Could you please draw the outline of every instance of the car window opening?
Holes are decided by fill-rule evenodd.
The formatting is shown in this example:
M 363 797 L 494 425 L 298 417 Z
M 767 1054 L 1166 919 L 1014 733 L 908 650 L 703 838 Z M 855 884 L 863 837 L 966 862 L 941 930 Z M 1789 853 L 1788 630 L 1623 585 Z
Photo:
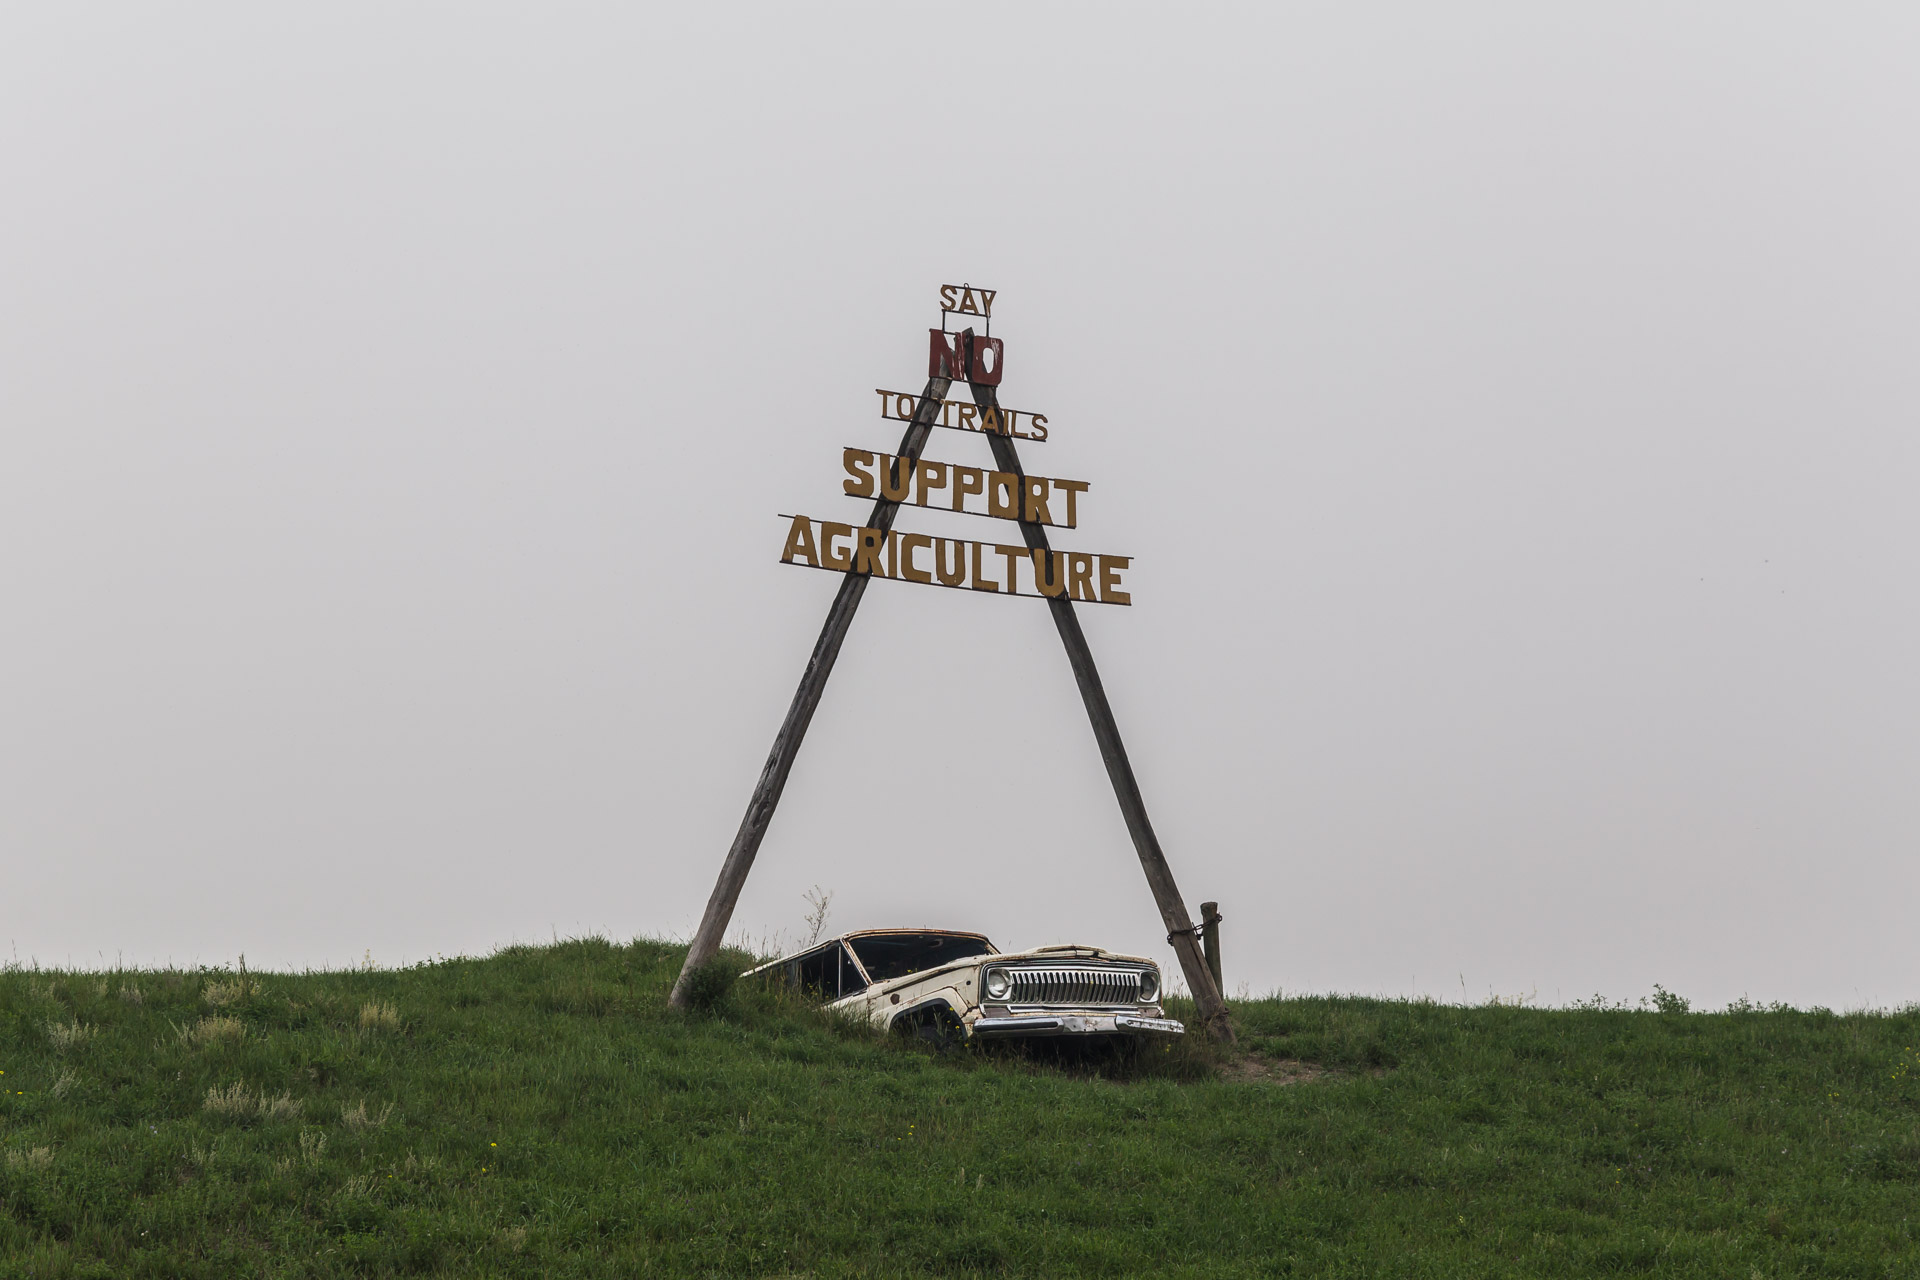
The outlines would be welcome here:
M 790 985 L 820 1000 L 833 1000 L 865 990 L 867 984 L 852 956 L 848 955 L 844 946 L 836 943 L 807 953 L 786 963 L 784 976 Z
M 861 936 L 850 940 L 850 944 L 873 982 L 882 982 L 910 975 L 957 959 L 994 954 L 991 944 L 982 937 L 926 933 L 892 933 Z

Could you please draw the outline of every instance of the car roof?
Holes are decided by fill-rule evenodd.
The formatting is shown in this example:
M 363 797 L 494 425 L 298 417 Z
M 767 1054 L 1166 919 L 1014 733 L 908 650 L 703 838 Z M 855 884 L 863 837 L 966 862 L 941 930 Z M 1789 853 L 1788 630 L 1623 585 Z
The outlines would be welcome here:
M 809 945 L 752 968 L 740 976 L 744 977 L 839 943 L 857 940 L 864 937 L 907 934 L 929 934 L 978 940 L 986 945 L 990 954 L 999 954 L 999 950 L 984 933 L 928 927 L 897 927 L 893 928 L 875 928 L 850 931 L 817 941 Z

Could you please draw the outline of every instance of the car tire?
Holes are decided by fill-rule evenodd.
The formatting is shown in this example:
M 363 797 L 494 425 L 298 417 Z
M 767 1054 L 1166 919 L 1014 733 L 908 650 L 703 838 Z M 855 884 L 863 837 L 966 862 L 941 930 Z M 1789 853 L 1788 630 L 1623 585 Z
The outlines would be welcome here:
M 938 1052 L 944 1052 L 962 1045 L 966 1038 L 964 1025 L 945 1003 L 914 1010 L 896 1017 L 892 1025 L 896 1033 L 928 1044 Z

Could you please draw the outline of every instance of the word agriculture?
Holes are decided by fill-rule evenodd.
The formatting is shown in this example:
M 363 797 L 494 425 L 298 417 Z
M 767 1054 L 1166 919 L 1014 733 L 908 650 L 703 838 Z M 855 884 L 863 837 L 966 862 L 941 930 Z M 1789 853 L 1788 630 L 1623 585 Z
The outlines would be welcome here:
M 849 478 L 842 482 L 848 496 L 927 506 L 930 491 L 950 491 L 952 511 L 1070 528 L 1077 527 L 1077 496 L 1091 487 L 1085 482 L 1005 472 L 923 460 L 915 461 L 883 453 L 850 448 L 843 449 L 843 464 Z M 984 496 L 986 511 L 970 510 L 964 501 L 969 496 Z M 1056 518 L 1048 499 L 1058 502 L 1064 495 L 1064 518 Z
M 1018 595 L 1060 596 L 1087 603 L 1130 605 L 1130 593 L 1121 590 L 1120 574 L 1130 566 L 1130 557 L 1059 551 L 1044 552 L 1027 548 L 854 526 L 793 515 L 781 559 L 785 563 L 932 585 Z M 1030 591 L 1020 590 L 1023 575 L 1033 584 Z

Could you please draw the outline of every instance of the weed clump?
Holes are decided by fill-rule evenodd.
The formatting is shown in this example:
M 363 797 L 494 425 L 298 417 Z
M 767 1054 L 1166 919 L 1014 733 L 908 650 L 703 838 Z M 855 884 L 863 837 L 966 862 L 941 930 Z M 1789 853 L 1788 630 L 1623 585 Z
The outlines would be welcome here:
M 734 1006 L 733 994 L 739 967 L 737 962 L 726 957 L 717 957 L 694 971 L 689 978 L 687 992 L 687 1005 L 691 1009 L 704 1014 L 712 1015 L 730 1011 Z
M 203 1104 L 204 1111 L 235 1120 L 263 1119 L 269 1121 L 298 1120 L 304 1108 L 304 1102 L 292 1098 L 290 1093 L 282 1093 L 278 1098 L 270 1098 L 263 1092 L 255 1095 L 240 1081 L 223 1090 L 218 1087 L 210 1087 Z
M 191 1047 L 228 1043 L 237 1043 L 245 1037 L 246 1027 L 238 1018 L 217 1014 L 204 1017 L 189 1027 L 182 1027 L 176 1024 L 174 1029 L 181 1043 Z
M 391 1117 L 394 1111 L 394 1104 L 390 1102 L 376 1114 L 370 1115 L 364 1097 L 355 1108 L 341 1107 L 341 1118 L 343 1123 L 350 1131 L 359 1132 L 383 1127 Z
M 243 1003 L 259 996 L 262 990 L 260 984 L 242 976 L 229 981 L 207 983 L 203 990 L 203 997 L 208 1004 L 216 1008 L 220 1008 Z
M 49 1041 L 55 1049 L 63 1052 L 83 1043 L 95 1035 L 97 1029 L 93 1026 L 80 1023 L 77 1018 L 64 1022 L 50 1018 L 45 1025 Z
M 36 1147 L 23 1150 L 8 1150 L 5 1155 L 7 1169 L 14 1172 L 33 1171 L 44 1171 L 52 1167 L 53 1161 L 53 1151 L 47 1147 Z
M 366 1002 L 362 1007 L 359 1014 L 359 1025 L 364 1030 L 381 1030 L 398 1031 L 402 1025 L 400 1015 L 396 1006 L 390 1003 L 375 1000 Z

